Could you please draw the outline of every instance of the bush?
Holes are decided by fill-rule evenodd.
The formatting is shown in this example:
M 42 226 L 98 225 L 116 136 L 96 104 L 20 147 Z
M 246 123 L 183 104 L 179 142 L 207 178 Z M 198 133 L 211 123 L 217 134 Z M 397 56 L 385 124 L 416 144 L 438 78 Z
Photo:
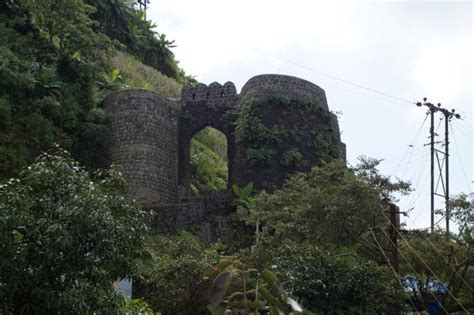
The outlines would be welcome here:
M 263 148 L 261 149 L 248 149 L 247 154 L 247 159 L 251 166 L 254 167 L 265 167 L 269 165 L 270 165 L 273 154 L 273 150 L 269 149 L 265 149 Z
M 165 314 L 208 314 L 206 310 L 207 300 L 210 293 L 211 281 L 204 276 L 218 261 L 218 253 L 212 249 L 206 249 L 198 239 L 189 232 L 182 232 L 177 235 L 154 235 L 149 239 L 148 246 L 153 256 L 153 263 L 143 266 L 141 276 L 144 280 L 136 285 L 135 294 L 147 302 L 155 311 L 159 311 Z
M 398 283 L 399 279 L 386 267 L 380 267 L 374 262 L 360 257 L 350 250 L 338 249 L 321 249 L 308 244 L 286 244 L 289 246 L 282 246 L 282 251 L 271 261 L 277 268 L 277 273 L 282 281 L 282 286 L 312 312 L 326 314 L 330 313 L 339 314 L 395 314 L 395 310 L 403 303 L 403 294 Z
M 289 150 L 288 150 L 284 153 L 280 162 L 280 165 L 287 168 L 295 166 L 296 164 L 302 160 L 302 154 L 296 149 L 291 149 Z
M 97 312 L 110 313 L 120 312 L 124 301 L 123 296 L 112 287 L 112 283 L 117 279 L 132 275 L 136 271 L 138 259 L 144 257 L 143 233 L 145 229 L 141 212 L 127 203 L 120 193 L 123 182 L 118 172 L 114 169 L 91 176 L 63 151 L 57 155 L 43 154 L 16 179 L 12 179 L 0 186 L 0 313 L 76 314 Z

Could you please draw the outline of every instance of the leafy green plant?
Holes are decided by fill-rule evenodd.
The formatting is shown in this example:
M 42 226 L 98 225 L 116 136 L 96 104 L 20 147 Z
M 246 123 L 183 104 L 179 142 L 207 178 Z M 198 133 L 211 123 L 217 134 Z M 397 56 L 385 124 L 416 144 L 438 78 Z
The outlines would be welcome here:
M 245 187 L 241 188 L 237 184 L 232 185 L 232 190 L 235 196 L 234 201 L 236 205 L 236 212 L 238 216 L 242 219 L 247 219 L 250 215 L 250 213 L 254 207 L 254 200 L 252 196 L 253 188 L 253 183 L 248 183 Z
M 255 149 L 251 148 L 247 150 L 247 160 L 253 168 L 254 167 L 262 167 L 262 168 L 267 166 L 270 165 L 273 154 L 273 150 L 271 149 L 264 149 L 266 148 L 259 149 Z
M 295 165 L 301 161 L 303 156 L 302 155 L 297 149 L 293 148 L 286 151 L 285 152 L 282 157 L 280 163 L 280 165 L 287 168 L 295 166 Z
M 105 149 L 108 139 L 108 127 L 104 120 L 89 120 L 89 111 L 100 108 L 104 97 L 112 91 L 124 86 L 148 88 L 170 97 L 179 97 L 181 85 L 190 80 L 179 66 L 171 51 L 173 44 L 164 34 L 156 34 L 154 27 L 135 6 L 136 0 L 23 0 L 1 2 L 0 15 L 0 179 L 16 176 L 19 170 L 31 163 L 38 154 L 49 150 L 54 143 L 58 143 L 71 152 L 75 159 L 90 170 L 109 165 Z
M 125 305 L 124 308 L 124 313 L 127 315 L 160 315 L 162 314 L 158 312 L 154 312 L 146 302 L 140 299 L 128 299 L 128 297 Z
M 281 286 L 275 274 L 271 271 L 267 269 L 259 271 L 257 269 L 249 268 L 239 260 L 223 260 L 213 269 L 211 275 L 214 279 L 214 283 L 213 290 L 209 299 L 208 309 L 215 315 L 226 314 L 259 314 L 262 312 L 269 312 L 272 314 L 310 314 L 295 300 L 291 298 Z
M 336 160 L 313 168 L 309 174 L 298 173 L 292 176 L 287 182 L 283 188 L 271 194 L 265 194 L 257 196 L 253 219 L 265 224 L 272 233 L 282 239 L 291 239 L 297 242 L 307 240 L 319 245 L 330 243 L 341 245 L 353 245 L 359 243 L 368 248 L 373 246 L 371 242 L 367 242 L 368 227 L 372 227 L 381 232 L 380 227 L 386 222 L 386 218 L 380 209 L 393 198 L 395 193 L 406 193 L 409 188 L 406 183 L 397 181 L 393 182 L 388 178 L 379 174 L 374 165 L 363 164 L 349 169 L 344 161 Z
M 279 279 L 282 287 L 305 306 L 309 310 L 318 314 L 326 314 L 330 313 L 341 314 L 395 314 L 394 310 L 403 303 L 403 293 L 400 287 L 399 280 L 387 266 L 378 266 L 376 262 L 372 261 L 357 254 L 354 249 L 330 246 L 316 246 L 307 242 L 296 243 L 284 240 L 280 246 L 276 246 L 271 242 L 267 242 L 264 237 L 252 256 L 245 261 L 251 261 L 260 268 L 275 266 L 275 272 Z
M 147 247 L 152 256 L 152 260 L 144 263 L 140 269 L 140 275 L 134 288 L 134 296 L 139 297 L 148 303 L 152 309 L 167 314 L 206 314 L 205 305 L 210 292 L 211 284 L 210 280 L 205 278 L 205 274 L 219 261 L 218 254 L 214 247 L 207 248 L 200 242 L 198 238 L 189 232 L 182 231 L 174 235 L 149 235 L 147 242 Z
M 100 312 L 113 313 L 120 312 L 124 302 L 123 296 L 111 286 L 118 279 L 133 276 L 137 270 L 139 261 L 148 257 L 144 247 L 144 212 L 128 204 L 122 195 L 123 181 L 119 172 L 115 169 L 96 173 L 91 176 L 65 152 L 59 151 L 54 155 L 44 154 L 38 157 L 32 165 L 22 171 L 19 176 L 0 185 L 0 299 L 0 313 L 8 314 L 15 313 L 71 314 Z

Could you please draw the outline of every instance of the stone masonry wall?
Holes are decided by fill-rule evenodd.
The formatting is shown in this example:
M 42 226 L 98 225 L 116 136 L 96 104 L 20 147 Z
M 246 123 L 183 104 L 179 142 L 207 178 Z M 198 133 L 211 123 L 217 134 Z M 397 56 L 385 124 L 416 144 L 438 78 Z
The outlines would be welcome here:
M 180 200 L 177 204 L 163 204 L 159 206 L 151 208 L 156 214 L 152 223 L 153 228 L 160 232 L 173 232 L 182 229 L 192 230 L 197 234 L 204 243 L 209 245 L 214 241 L 230 242 L 231 237 L 228 231 L 221 226 L 226 223 L 224 218 L 233 212 L 232 200 L 233 196 L 231 191 L 227 190 L 211 190 L 197 197 Z
M 127 195 L 145 206 L 151 206 L 163 203 L 177 202 L 177 187 L 178 165 L 177 157 L 178 143 L 177 114 L 180 108 L 179 104 L 150 91 L 135 89 L 126 89 L 109 95 L 105 100 L 105 108 L 109 116 L 109 125 L 111 133 L 109 152 L 111 161 L 120 167 L 127 182 Z
M 321 162 L 321 158 L 324 154 L 315 154 L 329 150 L 326 146 L 335 146 L 338 156 L 345 159 L 345 146 L 340 140 L 340 135 L 337 117 L 329 111 L 325 91 L 313 83 L 296 77 L 277 75 L 260 75 L 250 79 L 242 89 L 239 100 L 238 108 L 251 108 L 252 118 L 245 118 L 249 113 L 245 111 L 239 123 L 240 130 L 236 136 L 236 149 L 234 167 L 239 170 L 234 179 L 237 184 L 244 185 L 252 181 L 257 189 L 271 191 L 281 186 L 289 176 L 295 172 L 308 172 L 314 166 Z M 288 156 L 289 152 L 300 155 L 294 165 L 285 165 L 283 161 Z M 319 104 L 319 111 L 314 108 L 310 111 L 301 108 L 301 104 Z M 284 105 L 271 105 L 278 104 L 278 99 L 284 99 L 290 104 Z M 254 163 L 262 165 L 252 165 L 252 158 L 255 162 L 255 156 L 262 162 Z M 265 161 L 265 154 L 271 156 L 269 161 Z M 254 141 L 248 138 L 255 134 Z M 260 128 L 254 127 L 262 124 Z M 329 120 L 324 118 L 329 115 Z M 246 121 L 253 124 L 244 123 Z
M 231 202 L 232 194 L 229 190 L 218 192 L 210 192 L 197 198 L 188 199 L 190 174 L 189 159 L 190 139 L 199 131 L 208 126 L 214 127 L 226 135 L 228 144 L 229 189 L 233 183 L 245 184 L 252 181 L 259 188 L 258 182 L 263 181 L 280 186 L 284 177 L 295 171 L 282 168 L 270 168 L 262 177 L 257 173 L 261 170 L 248 170 L 244 160 L 239 154 L 243 150 L 235 140 L 236 109 L 247 101 L 261 100 L 275 94 L 289 98 L 313 102 L 317 101 L 324 110 L 328 111 L 327 99 L 324 90 L 311 82 L 290 76 L 270 74 L 253 77 L 244 86 L 239 96 L 234 85 L 231 81 L 224 84 L 213 83 L 209 85 L 185 86 L 182 91 L 181 100 L 173 101 L 151 91 L 140 89 L 126 89 L 110 94 L 104 101 L 105 109 L 108 114 L 110 131 L 109 159 L 121 169 L 127 182 L 127 196 L 138 201 L 146 208 L 160 211 L 160 228 L 188 228 L 192 226 L 206 243 L 216 239 L 228 239 L 226 217 L 232 210 Z M 331 113 L 333 117 L 331 128 L 334 132 L 333 140 L 340 150 L 340 156 L 345 159 L 345 146 L 340 140 L 339 128 L 336 117 Z M 285 120 L 284 112 L 271 112 L 267 120 L 269 123 Z M 320 127 L 317 121 L 310 130 L 314 136 L 320 131 Z M 298 124 L 290 121 L 291 127 L 299 128 Z M 293 143 L 287 143 L 288 148 L 293 147 Z M 314 165 L 304 165 L 305 170 Z M 293 112 L 287 117 L 295 117 Z M 282 173 L 273 176 L 275 171 Z M 306 125 L 314 122 L 305 121 Z
M 251 78 L 243 87 L 240 95 L 242 103 L 253 98 L 263 98 L 266 96 L 273 94 L 280 94 L 289 97 L 312 101 L 318 101 L 324 109 L 328 110 L 328 106 L 325 91 L 313 83 L 299 78 L 285 75 L 267 74 L 263 75 L 259 75 Z
M 179 182 L 181 194 L 185 196 L 190 194 L 190 147 L 191 139 L 202 129 L 209 126 L 221 131 L 226 137 L 227 141 L 227 149 L 229 176 L 229 184 L 232 180 L 234 148 L 233 131 L 233 120 L 229 115 L 235 107 L 238 99 L 236 89 L 233 83 L 228 82 L 223 85 L 215 82 L 207 86 L 201 83 L 195 87 L 185 86 L 182 91 L 181 103 L 182 105 L 181 114 L 179 120 Z

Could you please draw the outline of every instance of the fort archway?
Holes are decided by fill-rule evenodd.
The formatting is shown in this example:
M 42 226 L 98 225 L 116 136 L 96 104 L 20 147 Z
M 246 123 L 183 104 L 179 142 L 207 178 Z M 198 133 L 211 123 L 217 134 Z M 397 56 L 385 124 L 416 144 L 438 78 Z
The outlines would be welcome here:
M 190 195 L 191 168 L 190 165 L 190 149 L 191 139 L 200 131 L 207 127 L 211 127 L 223 133 L 227 140 L 228 176 L 228 188 L 230 188 L 233 178 L 235 148 L 234 133 L 234 128 L 232 116 L 232 110 L 236 104 L 237 96 L 236 89 L 233 83 L 228 82 L 222 86 L 217 83 L 213 83 L 208 86 L 201 84 L 195 87 L 188 86 L 182 89 L 182 110 L 179 120 L 179 154 L 178 158 L 179 164 L 179 175 L 178 177 L 181 197 L 186 197 Z

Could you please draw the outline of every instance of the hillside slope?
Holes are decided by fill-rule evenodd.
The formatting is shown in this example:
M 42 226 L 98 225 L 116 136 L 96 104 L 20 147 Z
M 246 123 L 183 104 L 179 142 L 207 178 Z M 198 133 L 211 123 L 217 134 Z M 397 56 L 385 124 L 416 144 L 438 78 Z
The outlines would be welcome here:
M 107 116 L 101 107 L 102 98 L 110 92 L 125 87 L 137 87 L 151 89 L 165 96 L 174 98 L 179 97 L 181 86 L 187 79 L 170 50 L 172 45 L 161 35 L 156 35 L 153 24 L 145 19 L 142 12 L 136 9 L 132 1 L 115 1 L 115 8 L 103 6 L 101 1 L 92 1 L 93 7 L 82 0 L 68 1 L 64 0 L 56 1 L 24 0 L 24 1 L 0 1 L 0 179 L 11 177 L 28 164 L 40 153 L 48 150 L 56 143 L 71 152 L 74 158 L 90 169 L 107 165 L 105 154 L 108 138 Z M 123 38 L 103 27 L 115 21 L 116 29 L 121 28 Z

